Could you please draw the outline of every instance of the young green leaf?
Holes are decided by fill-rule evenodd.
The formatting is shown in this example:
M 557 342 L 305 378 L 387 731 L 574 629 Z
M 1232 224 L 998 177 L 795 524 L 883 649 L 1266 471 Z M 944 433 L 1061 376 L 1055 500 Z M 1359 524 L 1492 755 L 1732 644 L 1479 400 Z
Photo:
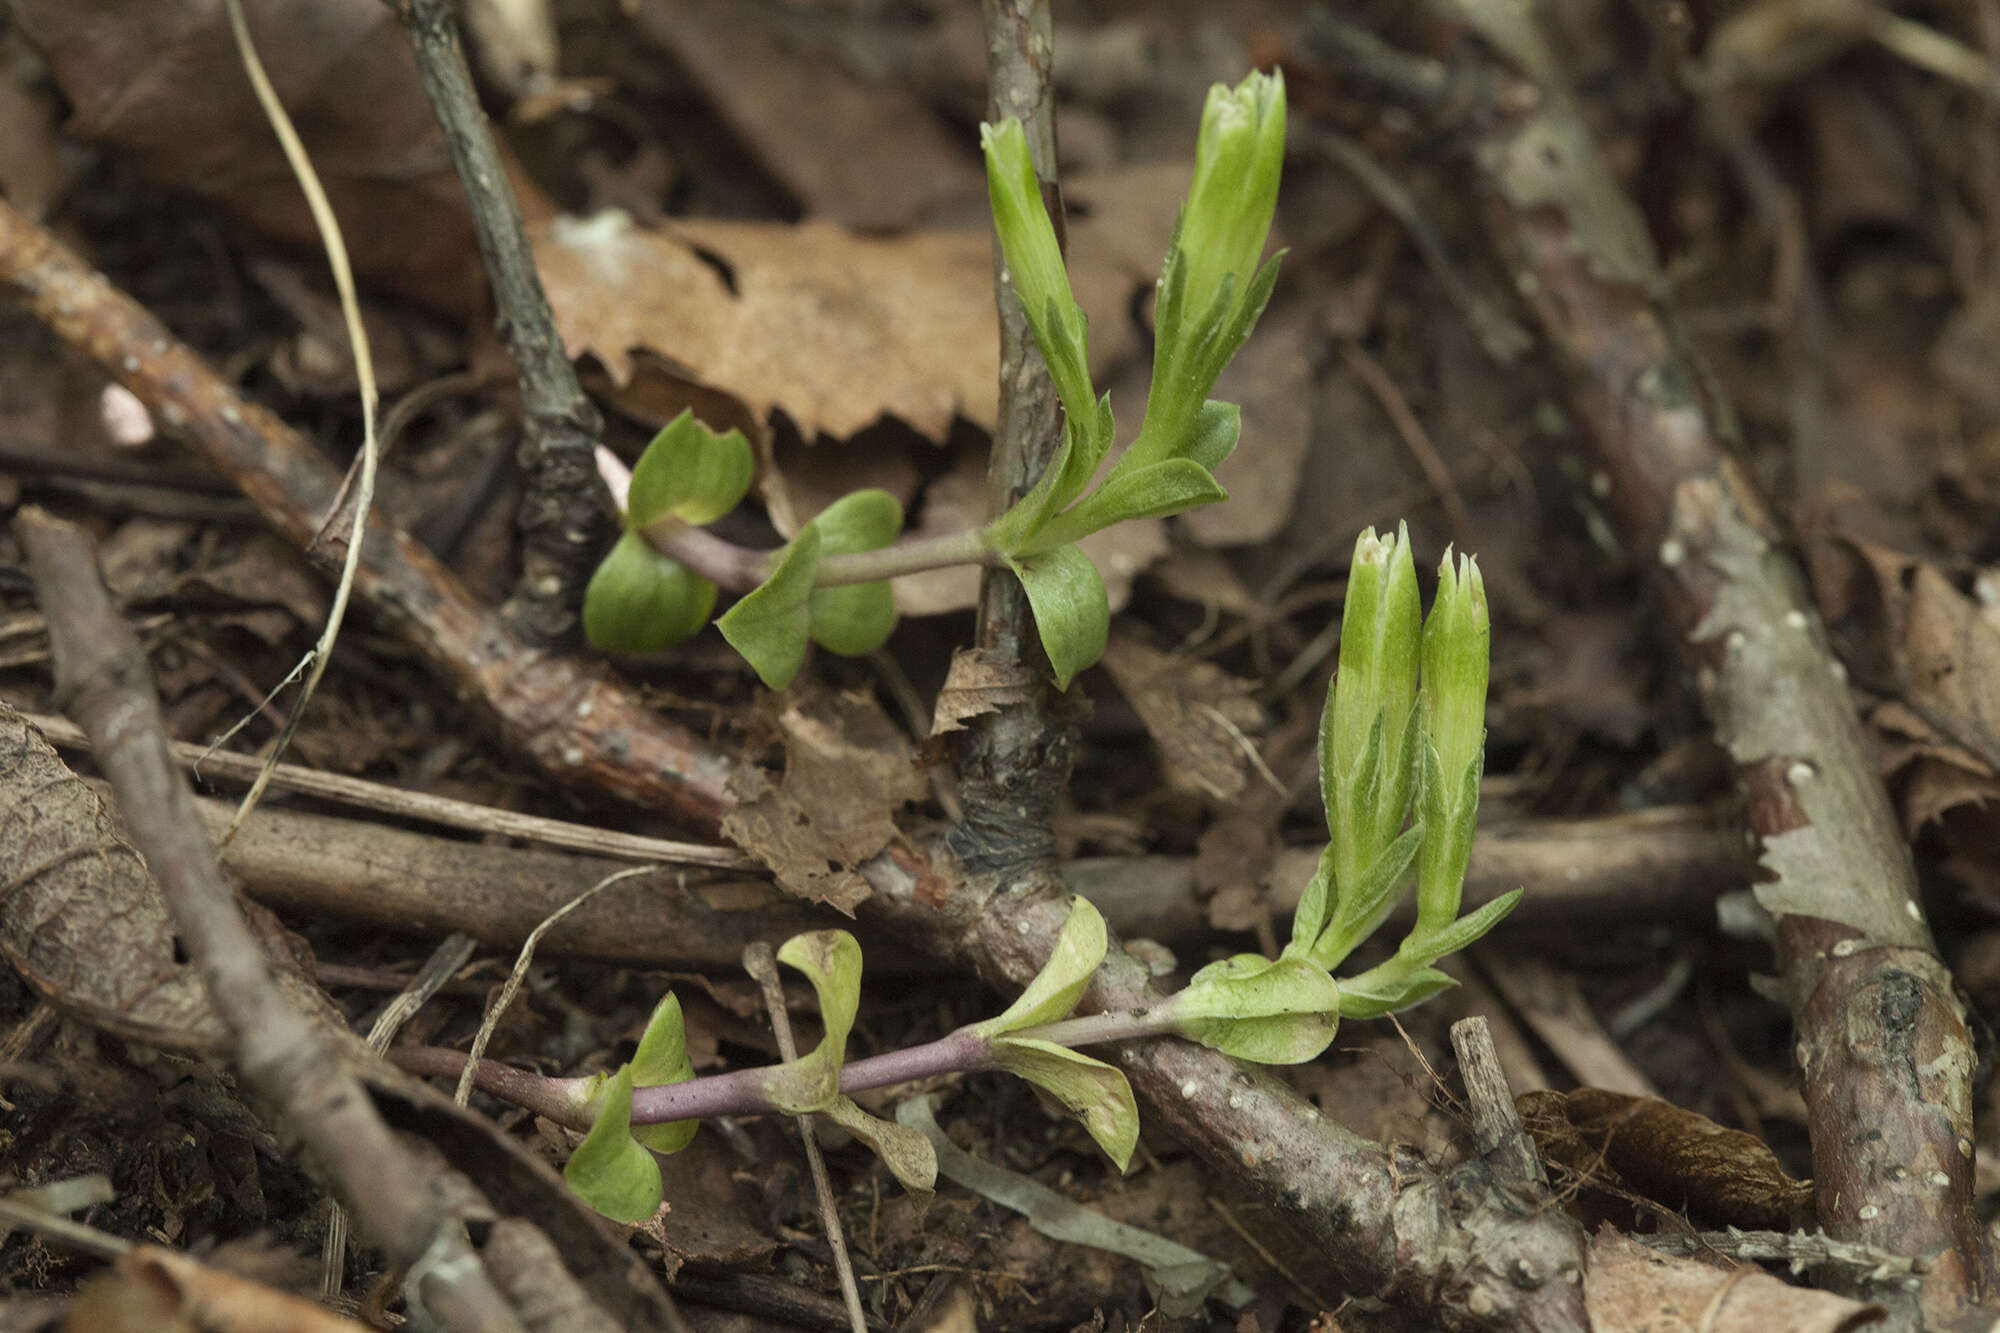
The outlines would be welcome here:
M 1047 962 L 1013 1004 L 999 1016 L 970 1026 L 970 1031 L 991 1037 L 1056 1022 L 1070 1014 L 1105 956 L 1108 934 L 1101 914 L 1088 900 L 1076 895 Z
M 655 551 L 634 532 L 626 531 L 592 576 L 585 593 L 582 618 L 588 640 L 601 650 L 639 654 L 661 651 L 692 636 L 707 622 L 717 594 L 716 585 L 686 568 L 678 561 Z
M 870 1115 L 848 1097 L 838 1096 L 819 1112 L 869 1146 L 908 1191 L 926 1196 L 934 1190 L 938 1170 L 937 1155 L 929 1139 L 921 1131 Z
M 1328 924 L 1335 899 L 1335 858 L 1333 845 L 1329 843 L 1321 851 L 1314 874 L 1303 891 L 1294 918 L 1291 936 L 1282 956 L 1286 958 L 1307 957 Z
M 1183 1035 L 1238 1058 L 1261 1064 L 1292 1064 L 1310 1060 L 1323 1051 L 1337 1030 L 1341 997 L 1340 987 L 1325 970 L 1301 958 L 1272 959 L 1245 953 L 1213 963 L 1197 972 L 1187 986 L 1166 1002 Z
M 1049 521 L 1028 544 L 1029 551 L 1042 550 L 1069 543 L 1121 521 L 1168 515 L 1227 499 L 1228 495 L 1205 467 L 1186 458 L 1172 458 L 1135 471 L 1115 470 L 1095 492 L 1066 512 Z
M 1417 936 L 1425 936 L 1440 930 L 1457 917 L 1477 812 L 1485 735 L 1484 718 L 1488 681 L 1490 632 L 1487 603 L 1476 561 L 1464 556 L 1455 561 L 1448 549 L 1439 569 L 1438 591 L 1423 629 L 1421 698 L 1425 733 L 1425 780 L 1419 791 L 1420 818 L 1434 831 L 1419 860 Z
M 1073 544 L 1009 562 L 1028 595 L 1044 650 L 1049 658 L 1058 688 L 1066 690 L 1073 676 L 1102 657 L 1108 638 L 1109 615 L 1108 598 L 1103 582 L 1087 556 Z
M 809 637 L 833 652 L 853 657 L 879 649 L 893 631 L 897 619 L 890 584 L 886 581 L 812 590 L 808 600 Z M 871 489 L 844 494 L 811 522 L 821 535 L 821 557 L 875 550 L 892 544 L 902 527 L 903 515 L 900 503 L 886 491 Z
M 1407 1008 L 1457 984 L 1448 974 L 1429 968 L 1402 971 L 1395 968 L 1393 964 L 1364 975 L 1343 981 L 1340 1009 L 1341 1017 L 1355 1019 L 1372 1018 Z
M 804 659 L 810 625 L 809 603 L 820 552 L 820 531 L 809 523 L 783 552 L 767 580 L 742 598 L 716 622 L 727 641 L 748 661 L 765 685 L 772 689 L 783 689 L 792 681 Z
M 1342 896 L 1399 833 L 1407 817 L 1415 776 L 1421 607 L 1406 529 L 1391 537 L 1378 537 L 1371 527 L 1358 538 L 1349 579 L 1337 673 L 1322 718 L 1320 749 L 1322 791 L 1337 856 L 1336 882 Z M 1369 751 L 1379 749 L 1379 770 L 1365 764 Z
M 862 951 L 852 935 L 842 930 L 824 930 L 793 936 L 777 951 L 777 960 L 803 973 L 814 987 L 820 1004 L 823 1037 L 817 1048 L 774 1070 L 765 1081 L 765 1091 L 774 1107 L 798 1115 L 823 1109 L 838 1096 L 840 1068 L 844 1062 L 846 1044 L 858 1007 L 862 969 Z
M 994 224 L 1011 281 L 1065 406 L 1072 414 L 1086 412 L 1093 398 L 1087 365 L 1087 332 L 1082 312 L 1074 299 L 1053 225 L 1044 202 L 1040 183 L 1020 121 L 1011 117 L 997 125 L 982 124 L 981 133 Z
M 642 1035 L 630 1066 L 634 1086 L 657 1086 L 689 1081 L 695 1075 L 687 1052 L 682 1011 L 677 998 L 670 990 L 654 1011 Z M 691 1120 L 649 1124 L 632 1128 L 632 1136 L 643 1145 L 660 1153 L 679 1152 L 694 1138 L 700 1122 Z
M 1329 970 L 1343 962 L 1353 949 L 1370 937 L 1393 908 L 1407 882 L 1408 871 L 1425 836 L 1422 825 L 1414 825 L 1397 837 L 1350 885 L 1342 885 L 1333 920 L 1312 947 L 1308 956 L 1318 965 Z
M 694 418 L 691 410 L 685 410 L 655 436 L 633 470 L 627 502 L 627 527 L 640 528 L 670 515 L 690 524 L 705 525 L 729 513 L 740 503 L 755 473 L 754 457 L 749 443 L 738 429 L 718 435 Z
M 1462 918 L 1420 938 L 1413 934 L 1414 946 L 1406 940 L 1406 950 L 1413 960 L 1420 956 L 1422 962 L 1427 963 L 1463 949 L 1480 939 L 1509 914 L 1520 900 L 1524 890 L 1516 889 L 1496 898 Z
M 1112 1066 L 1068 1048 L 1038 1039 L 1002 1036 L 992 1040 L 992 1057 L 996 1066 L 1041 1088 L 1080 1119 L 1087 1131 L 1122 1173 L 1127 1167 L 1137 1140 L 1139 1124 L 1136 1104 L 1124 1075 Z
M 1239 405 L 1208 399 L 1199 410 L 1182 451 L 1182 456 L 1211 472 L 1230 456 L 1240 438 L 1241 414 Z
M 609 1218 L 632 1225 L 647 1221 L 657 1212 L 664 1194 L 658 1162 L 632 1135 L 630 1122 L 633 1080 L 632 1065 L 621 1067 L 605 1084 L 595 1120 L 563 1170 L 567 1182 L 588 1204 Z

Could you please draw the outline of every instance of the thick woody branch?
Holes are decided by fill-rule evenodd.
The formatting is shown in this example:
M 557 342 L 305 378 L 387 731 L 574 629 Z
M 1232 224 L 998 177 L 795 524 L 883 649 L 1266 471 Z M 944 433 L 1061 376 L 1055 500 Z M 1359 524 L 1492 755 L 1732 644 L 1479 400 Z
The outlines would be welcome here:
M 597 410 L 581 390 L 536 271 L 517 202 L 476 93 L 457 30 L 454 0 L 405 0 L 398 7 L 410 32 L 421 74 L 469 203 L 481 254 L 494 293 L 499 329 L 518 372 L 524 409 L 523 461 L 527 484 L 517 520 L 523 537 L 522 567 L 515 591 L 502 609 L 502 618 L 528 642 L 547 646 L 566 638 L 574 628 L 584 583 L 602 546 L 609 512 L 593 456 L 602 423 Z
M 98 576 L 95 552 L 81 530 L 29 508 L 16 519 L 15 532 L 28 552 L 49 629 L 58 678 L 58 698 L 93 738 L 95 756 L 115 786 L 121 814 L 163 895 L 178 932 L 203 976 L 212 1004 L 233 1038 L 233 1062 L 248 1089 L 285 1132 L 299 1140 L 317 1171 L 393 1264 L 408 1271 L 414 1297 L 449 1329 L 509 1331 L 522 1327 L 474 1254 L 462 1228 L 426 1185 L 427 1174 L 391 1135 L 360 1084 L 319 1029 L 281 994 L 260 943 L 218 870 L 214 846 L 203 831 L 186 784 L 170 752 L 142 647 L 112 606 Z

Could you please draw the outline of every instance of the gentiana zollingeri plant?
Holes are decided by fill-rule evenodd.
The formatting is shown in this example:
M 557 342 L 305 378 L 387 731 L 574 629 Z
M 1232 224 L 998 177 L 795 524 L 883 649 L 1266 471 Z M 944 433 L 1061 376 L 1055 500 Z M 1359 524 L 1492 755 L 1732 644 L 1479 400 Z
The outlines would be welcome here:
M 946 1073 L 996 1069 L 1026 1079 L 1069 1110 L 1121 1171 L 1134 1150 L 1139 1126 L 1134 1099 L 1122 1072 L 1076 1048 L 1172 1033 L 1261 1065 L 1314 1059 L 1332 1041 L 1339 1019 L 1374 1017 L 1413 1005 L 1453 983 L 1432 964 L 1484 935 L 1514 907 L 1518 889 L 1460 917 L 1461 892 L 1477 813 L 1488 668 L 1488 612 L 1476 562 L 1446 554 L 1430 615 L 1424 618 L 1406 533 L 1381 538 L 1371 529 L 1358 540 L 1349 583 L 1338 668 L 1320 724 L 1321 779 L 1330 841 L 1300 902 L 1289 944 L 1277 959 L 1245 953 L 1203 966 L 1183 988 L 1146 1010 L 1075 1017 L 1071 1013 L 1104 956 L 1108 937 L 1098 910 L 1078 897 L 1046 966 L 1007 1011 L 929 1043 L 848 1062 L 844 1050 L 860 999 L 862 956 L 854 937 L 838 929 L 795 936 L 776 955 L 806 976 L 817 993 L 824 1036 L 813 1050 L 786 1064 L 693 1078 L 677 1000 L 670 993 L 657 1008 L 631 1060 L 611 1074 L 554 1079 L 484 1062 L 477 1072 L 478 1087 L 586 1133 L 565 1170 L 572 1185 L 599 1211 L 630 1223 L 650 1218 L 662 1198 L 657 1154 L 685 1147 L 704 1117 L 765 1113 L 824 1114 L 871 1146 L 910 1189 L 931 1189 L 937 1167 L 928 1141 L 911 1129 L 870 1116 L 849 1095 Z M 1394 955 L 1361 973 L 1336 980 L 1333 973 L 1391 912 L 1415 875 L 1416 921 Z
M 1158 283 L 1153 374 L 1143 424 L 1130 448 L 1098 478 L 1114 437 L 1108 395 L 1098 396 L 1089 375 L 1087 321 L 1073 294 L 1021 126 L 1015 119 L 981 127 L 991 206 L 1007 270 L 1065 411 L 1065 430 L 1058 452 L 1031 491 L 980 530 L 898 542 L 904 516 L 895 497 L 876 489 L 840 497 L 774 553 L 739 548 L 706 530 L 743 500 L 755 466 L 742 433 L 715 434 L 685 412 L 655 437 L 631 474 L 623 535 L 590 582 L 582 616 L 587 635 L 599 648 L 636 653 L 661 651 L 706 625 L 721 586 L 744 593 L 717 626 L 769 687 L 782 688 L 795 677 L 810 642 L 849 656 L 879 648 L 895 626 L 890 577 L 955 564 L 1005 565 L 1022 580 L 1059 688 L 1102 655 L 1108 634 L 1107 591 L 1077 540 L 1124 520 L 1171 515 L 1228 497 L 1212 472 L 1235 448 L 1240 428 L 1238 407 L 1206 397 L 1223 369 L 1248 337 L 1274 286 L 1280 257 L 1260 262 L 1272 220 L 1283 157 L 1286 106 L 1282 76 L 1253 73 L 1235 88 L 1212 87 L 1204 110 L 1190 195 L 1180 211 Z

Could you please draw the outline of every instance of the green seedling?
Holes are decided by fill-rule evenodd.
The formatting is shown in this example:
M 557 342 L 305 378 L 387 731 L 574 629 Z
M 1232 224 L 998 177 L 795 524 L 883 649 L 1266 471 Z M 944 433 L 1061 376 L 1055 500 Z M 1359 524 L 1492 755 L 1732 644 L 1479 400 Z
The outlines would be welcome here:
M 1137 1106 L 1122 1072 L 1077 1048 L 1171 1033 L 1256 1064 L 1292 1064 L 1317 1058 L 1345 1018 L 1374 1017 L 1411 1006 L 1453 983 L 1434 963 L 1482 937 L 1514 907 L 1518 889 L 1461 917 L 1463 881 L 1477 814 L 1489 648 L 1488 608 L 1476 561 L 1446 554 L 1430 614 L 1424 617 L 1407 535 L 1379 536 L 1371 529 L 1359 537 L 1351 570 L 1338 669 L 1321 717 L 1321 788 L 1330 840 L 1295 915 L 1290 942 L 1278 959 L 1245 953 L 1204 966 L 1181 990 L 1144 1009 L 1075 1016 L 1073 1012 L 1107 952 L 1108 934 L 1096 908 L 1076 898 L 1046 965 L 1005 1012 L 925 1044 L 849 1062 L 844 1050 L 859 1004 L 863 973 L 861 947 L 845 931 L 818 931 L 789 940 L 777 957 L 806 976 L 818 995 L 824 1035 L 817 1048 L 786 1064 L 693 1079 L 676 1001 L 670 995 L 658 1006 L 630 1064 L 590 1079 L 554 1079 L 482 1066 L 478 1085 L 586 1133 L 565 1171 L 572 1185 L 599 1210 L 623 1221 L 642 1221 L 658 1209 L 662 1182 L 655 1154 L 684 1148 L 702 1118 L 759 1113 L 819 1114 L 835 1120 L 877 1151 L 909 1189 L 929 1190 L 937 1169 L 928 1139 L 861 1111 L 850 1094 L 955 1072 L 997 1070 L 1025 1079 L 1072 1114 L 1121 1171 L 1136 1148 Z M 1415 882 L 1415 922 L 1393 955 L 1356 975 L 1333 974 L 1382 922 Z M 812 595 L 772 594 L 765 614 L 801 617 L 812 633 Z M 866 514 L 843 518 L 815 540 L 845 542 L 844 531 L 876 532 Z
M 981 127 L 991 207 L 1006 269 L 1065 410 L 1064 435 L 1057 454 L 1028 493 L 980 530 L 901 542 L 902 510 L 884 491 L 860 491 L 841 498 L 775 552 L 746 551 L 706 531 L 744 498 L 755 467 L 741 433 L 716 434 L 685 413 L 654 438 L 633 473 L 623 536 L 589 584 L 582 621 L 593 644 L 617 652 L 656 652 L 684 640 L 707 623 L 720 587 L 743 595 L 717 625 L 768 686 L 781 689 L 795 677 L 810 643 L 848 655 L 870 652 L 886 641 L 896 622 L 888 578 L 954 564 L 1003 566 L 1015 572 L 1027 593 L 1056 683 L 1061 689 L 1103 654 L 1110 616 L 1104 584 L 1077 541 L 1124 520 L 1171 515 L 1227 498 L 1213 471 L 1234 450 L 1241 426 L 1237 406 L 1208 399 L 1218 376 L 1248 337 L 1272 292 L 1280 258 L 1263 259 L 1282 167 L 1286 110 L 1282 76 L 1253 73 L 1234 89 L 1218 85 L 1209 94 L 1198 138 L 1195 173 L 1159 277 L 1152 381 L 1142 425 L 1133 445 L 1106 469 L 1115 430 L 1108 395 L 1099 396 L 1088 374 L 1088 324 L 1073 294 L 1022 127 L 1013 119 Z

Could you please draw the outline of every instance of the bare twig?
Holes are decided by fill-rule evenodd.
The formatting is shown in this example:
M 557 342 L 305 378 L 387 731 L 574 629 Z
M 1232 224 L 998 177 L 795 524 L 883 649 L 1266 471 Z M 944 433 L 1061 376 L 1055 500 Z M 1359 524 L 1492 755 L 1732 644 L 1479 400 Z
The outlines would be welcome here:
M 868 1326 L 827 1171 L 810 1115 L 797 1115 L 795 1120 L 810 1170 L 823 1227 L 832 1254 L 852 1333 L 867 1333 Z M 752 943 L 744 951 L 743 964 L 762 991 L 781 1059 L 788 1063 L 797 1059 L 797 1047 L 789 1021 L 784 992 L 771 945 L 761 940 Z
M 1929 1259 L 1923 1291 L 1895 1309 L 1901 1323 L 1947 1326 L 1982 1306 L 1992 1288 L 1992 1259 L 1972 1206 L 1971 1071 L 1976 1063 L 1963 1011 L 1922 917 L 1911 861 L 1818 616 L 1767 502 L 1733 456 L 1736 429 L 1728 406 L 1677 334 L 1645 227 L 1600 157 L 1539 35 L 1512 10 L 1465 4 L 1459 11 L 1513 61 L 1515 72 L 1488 67 L 1456 83 L 1482 89 L 1463 103 L 1459 134 L 1489 190 L 1496 240 L 1569 378 L 1573 405 L 1611 483 L 1610 507 L 1631 550 L 1641 552 L 1686 668 L 1736 771 L 1768 877 L 1754 892 L 1775 923 L 1784 983 L 1798 1033 L 1821 1219 L 1835 1238 Z M 1326 45 L 1341 60 L 1357 51 L 1416 90 L 1430 85 L 1349 35 Z
M 28 551 L 54 642 L 59 696 L 93 736 L 96 754 L 117 789 L 121 812 L 206 983 L 212 1004 L 234 1038 L 234 1063 L 246 1086 L 286 1131 L 306 1143 L 311 1160 L 371 1240 L 408 1274 L 410 1295 L 448 1327 L 459 1330 L 517 1330 L 522 1326 L 491 1282 L 461 1227 L 425 1185 L 427 1177 L 379 1119 L 364 1089 L 311 1020 L 285 1003 L 261 947 L 216 868 L 214 849 L 193 813 L 186 785 L 167 749 L 157 702 L 139 643 L 119 619 L 98 577 L 95 554 L 81 530 L 29 508 L 16 517 L 15 532 Z
M 602 545 L 609 512 L 593 456 L 602 420 L 578 382 L 535 268 L 520 211 L 475 90 L 460 42 L 452 0 L 399 0 L 397 6 L 411 35 L 419 68 L 467 197 L 497 309 L 499 326 L 521 381 L 524 415 L 526 486 L 518 518 L 523 538 L 522 568 L 514 592 L 501 612 L 502 620 L 531 644 L 549 645 L 568 636 L 575 625 L 583 587 Z
M 369 521 L 356 588 L 372 609 L 440 670 L 456 690 L 485 704 L 511 739 L 560 782 L 600 787 L 646 806 L 677 813 L 693 827 L 709 833 L 732 802 L 725 788 L 733 764 L 704 742 L 672 724 L 599 669 L 534 648 L 474 601 L 429 552 L 377 512 Z M 160 323 L 35 224 L 0 199 L 0 281 L 55 333 L 96 360 L 145 403 L 157 420 L 233 479 L 276 530 L 306 550 L 336 501 L 341 478 L 308 443 L 270 412 L 242 397 Z
M 454 1101 L 462 1107 L 468 1102 L 473 1083 L 473 1075 L 496 1028 L 524 981 L 540 939 L 564 918 L 603 891 L 618 883 L 648 873 L 649 867 L 633 867 L 607 875 L 549 915 L 531 931 L 519 950 L 515 964 L 500 991 L 483 1016 L 472 1043 L 467 1063 L 454 1092 Z
M 1472 1115 L 1476 1147 L 1494 1166 L 1497 1173 L 1525 1189 L 1546 1189 L 1547 1178 L 1539 1157 L 1521 1121 L 1484 1018 L 1475 1016 L 1453 1023 L 1450 1033 Z

